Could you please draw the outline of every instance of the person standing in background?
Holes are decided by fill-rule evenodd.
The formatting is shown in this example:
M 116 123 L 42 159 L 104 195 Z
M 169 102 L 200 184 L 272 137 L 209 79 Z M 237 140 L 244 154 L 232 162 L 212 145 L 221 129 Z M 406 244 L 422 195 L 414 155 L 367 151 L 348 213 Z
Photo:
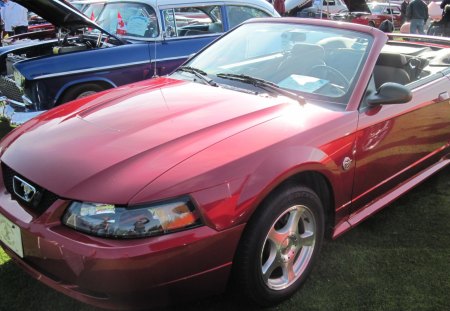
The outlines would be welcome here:
M 450 5 L 450 0 L 443 0 L 440 5 L 440 8 L 443 10 L 442 15 L 443 17 L 445 14 L 445 7 L 446 5 Z
M 406 16 L 407 8 L 409 4 L 409 0 L 403 0 L 402 4 L 401 5 L 401 22 L 402 24 L 406 22 Z
M 274 0 L 273 5 L 276 11 L 282 16 L 286 15 L 285 14 L 285 5 L 284 0 Z
M 0 39 L 4 38 L 3 37 L 4 27 L 4 25 L 2 17 L 2 9 L 5 5 L 3 1 L 1 0 L 0 1 Z
M 406 17 L 409 22 L 410 20 L 410 34 L 425 34 L 424 30 L 424 26 L 428 18 L 428 8 L 426 4 L 421 0 L 412 0 L 407 7 Z
M 1 10 L 0 14 L 2 19 L 4 23 L 5 32 L 9 35 L 14 35 L 23 33 L 28 32 L 28 13 L 27 9 L 14 2 L 7 0 L 3 0 L 5 6 Z

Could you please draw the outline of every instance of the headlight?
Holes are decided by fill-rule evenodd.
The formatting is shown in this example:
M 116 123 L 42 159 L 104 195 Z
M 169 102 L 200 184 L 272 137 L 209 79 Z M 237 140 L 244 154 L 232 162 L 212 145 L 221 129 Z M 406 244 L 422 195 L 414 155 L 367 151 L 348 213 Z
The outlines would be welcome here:
M 128 207 L 121 207 L 109 204 L 104 204 L 80 202 L 72 202 L 64 215 L 62 221 L 65 225 L 88 234 L 104 237 L 119 238 L 131 238 L 155 236 L 195 227 L 202 225 L 200 216 L 194 205 L 188 197 L 184 197 L 178 199 L 147 205 Z
M 24 84 L 25 80 L 25 78 L 18 70 L 14 69 L 13 76 L 14 74 L 14 80 L 18 88 L 23 89 Z

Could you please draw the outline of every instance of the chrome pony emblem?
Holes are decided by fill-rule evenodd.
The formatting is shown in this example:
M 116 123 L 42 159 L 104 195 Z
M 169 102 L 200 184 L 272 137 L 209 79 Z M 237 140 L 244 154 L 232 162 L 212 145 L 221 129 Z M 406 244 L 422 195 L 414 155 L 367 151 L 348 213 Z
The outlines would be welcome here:
M 350 169 L 353 161 L 352 160 L 351 158 L 347 157 L 345 157 L 342 164 L 342 168 L 346 171 Z
M 13 187 L 14 193 L 26 202 L 28 203 L 31 202 L 36 194 L 36 188 L 31 185 L 30 184 L 19 177 L 14 175 L 13 180 Z

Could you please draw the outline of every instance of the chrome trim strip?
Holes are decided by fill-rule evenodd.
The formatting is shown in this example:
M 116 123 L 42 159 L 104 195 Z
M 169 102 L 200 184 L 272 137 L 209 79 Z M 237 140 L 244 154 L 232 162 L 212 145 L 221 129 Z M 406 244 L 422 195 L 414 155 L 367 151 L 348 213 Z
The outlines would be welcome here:
M 30 98 L 29 98 L 25 95 L 23 95 L 22 98 L 23 102 L 25 106 L 33 106 L 33 103 Z
M 10 78 L 14 76 L 12 75 L 5 75 L 3 76 L 2 77 L 2 78 L 10 82 L 15 84 L 16 85 L 14 78 Z
M 10 99 L 5 96 L 1 96 L 3 97 L 0 97 L 0 101 L 1 101 L 14 104 L 15 105 L 25 108 L 29 105 Z
M 149 61 L 142 61 L 138 62 L 135 62 L 117 65 L 109 66 L 97 67 L 88 69 L 80 70 L 69 71 L 51 74 L 48 74 L 35 77 L 33 80 L 49 78 L 62 76 L 67 75 L 82 73 L 95 72 L 93 71 L 105 70 L 124 67 L 136 65 L 145 64 L 149 63 Z
M 174 60 L 182 58 L 187 58 L 191 55 L 185 55 L 176 57 L 163 58 L 151 60 L 151 63 L 157 63 L 163 61 Z
M 95 71 L 119 68 L 136 65 L 151 63 L 156 63 L 164 61 L 174 60 L 182 58 L 187 58 L 190 56 L 188 55 L 182 55 L 184 56 L 173 57 L 163 58 L 147 61 L 135 62 L 117 65 L 115 66 L 110 66 L 98 67 L 85 70 L 77 70 L 58 73 L 52 74 L 43 75 L 35 77 L 35 79 L 42 79 L 55 77 L 74 74 L 91 72 Z

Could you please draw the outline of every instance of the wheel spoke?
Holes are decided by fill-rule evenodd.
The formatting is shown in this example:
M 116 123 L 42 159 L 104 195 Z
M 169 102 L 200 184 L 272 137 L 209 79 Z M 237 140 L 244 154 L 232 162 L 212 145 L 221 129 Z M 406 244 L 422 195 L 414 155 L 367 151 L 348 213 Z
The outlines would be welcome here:
M 303 214 L 304 210 L 299 208 L 295 208 L 297 209 L 293 209 L 290 211 L 288 221 L 285 227 L 288 231 L 288 235 L 289 233 L 293 234 L 298 233 L 298 224 Z
M 263 277 L 266 283 L 267 283 L 274 270 L 280 265 L 279 262 L 279 257 L 280 255 L 278 250 L 274 245 L 270 245 L 270 249 L 271 247 L 269 256 L 265 262 L 263 263 L 262 268 Z
M 299 235 L 299 241 L 301 246 L 311 246 L 314 244 L 315 240 L 315 235 L 314 231 L 305 231 L 305 232 Z
M 296 276 L 295 273 L 293 264 L 293 260 L 290 260 L 287 262 L 282 266 L 283 278 L 285 284 L 289 284 L 293 281 L 294 281 Z
M 288 236 L 289 232 L 287 232 L 284 230 L 277 230 L 273 227 L 272 227 L 268 235 L 268 240 L 269 240 L 276 245 L 277 249 L 278 249 L 281 247 L 282 243 Z

